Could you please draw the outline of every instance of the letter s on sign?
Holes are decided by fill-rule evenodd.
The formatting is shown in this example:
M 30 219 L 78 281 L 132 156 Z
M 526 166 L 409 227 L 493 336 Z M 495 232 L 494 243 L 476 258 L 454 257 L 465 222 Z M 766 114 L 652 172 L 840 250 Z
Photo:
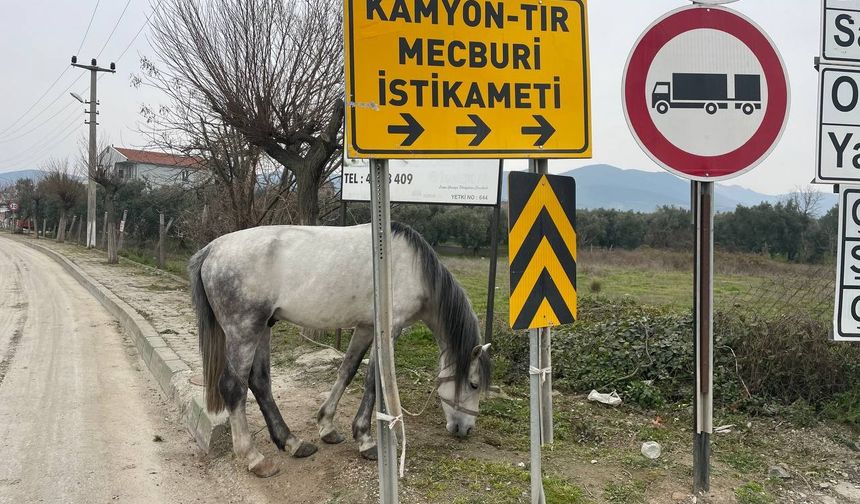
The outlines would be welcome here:
M 841 47 L 849 47 L 853 45 L 855 41 L 855 36 L 853 31 L 849 26 L 854 26 L 853 18 L 847 14 L 840 14 L 835 19 L 836 29 L 846 35 L 847 39 L 840 38 L 840 35 L 834 35 L 834 42 Z

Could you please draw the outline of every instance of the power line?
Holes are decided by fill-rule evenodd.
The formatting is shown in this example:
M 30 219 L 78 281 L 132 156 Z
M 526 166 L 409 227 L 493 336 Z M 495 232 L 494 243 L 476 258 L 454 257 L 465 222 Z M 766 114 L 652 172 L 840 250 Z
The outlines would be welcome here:
M 23 151 L 9 158 L 0 161 L 0 165 L 20 164 L 24 164 L 24 161 L 31 161 L 34 157 L 38 158 L 44 153 L 67 138 L 70 133 L 78 130 L 83 123 L 73 117 L 73 121 L 63 124 L 60 128 L 56 128 Z M 56 140 L 57 135 L 62 135 L 66 133 L 60 140 Z
M 26 126 L 31 123 L 37 118 L 47 111 L 51 106 L 64 96 L 66 92 L 70 90 L 83 76 L 85 74 L 80 74 L 56 97 L 47 105 L 43 108 L 36 114 L 26 121 L 18 127 L 21 128 Z
M 48 117 L 43 121 L 29 130 L 16 136 L 5 139 L 0 139 L 0 144 L 10 142 L 22 138 L 39 129 L 49 121 L 53 119 L 60 114 L 66 110 L 71 106 L 76 104 L 78 102 L 70 101 L 67 105 L 54 114 Z
M 0 165 L 19 164 L 21 159 L 28 161 L 41 159 L 49 153 L 50 149 L 60 144 L 79 128 L 73 122 L 65 124 L 62 128 L 52 130 L 37 142 L 18 154 L 4 160 L 0 160 Z M 119 55 L 114 61 L 122 59 L 149 24 L 153 16 L 162 4 L 164 0 L 160 0 L 150 12 L 144 22 Z M 63 92 L 37 114 L 21 126 L 25 126 L 41 115 L 73 86 L 85 74 L 80 74 Z M 76 102 L 70 102 L 70 104 L 40 123 L 25 134 L 28 134 L 36 130 L 61 113 Z M 102 52 L 109 42 L 130 3 L 129 0 L 102 49 Z M 52 141 L 44 141 L 54 136 L 55 139 L 57 135 L 63 135 L 62 138 Z M 80 94 L 84 95 L 89 91 L 89 87 Z M 15 137 L 16 139 L 26 135 L 23 134 Z M 105 75 L 101 75 L 97 78 L 100 80 Z M 1 143 L 8 140 L 0 140 Z M 37 149 L 40 145 L 43 149 Z
M 102 53 L 107 46 L 124 16 L 128 7 L 132 0 L 127 0 L 122 12 L 121 13 L 103 46 L 96 56 L 96 60 L 100 57 Z
M 19 116 L 7 127 L 0 132 L 1 136 L 10 130 L 32 110 L 36 107 L 61 79 L 69 69 L 70 67 L 66 66 L 55 79 L 52 83 L 38 99 L 24 112 Z M 94 9 L 86 32 L 80 43 L 81 48 L 87 36 L 100 0 L 97 0 L 96 9 Z
M 79 54 L 85 41 L 90 29 L 100 2 L 100 0 L 97 0 L 96 4 L 91 15 L 91 17 L 84 35 L 82 39 L 76 54 Z
M 124 56 L 131 46 L 137 39 L 145 28 L 149 25 L 151 18 L 154 14 L 159 8 L 163 1 L 164 0 L 160 0 L 152 10 L 141 27 L 134 36 L 129 42 L 124 49 L 116 59 L 117 62 Z

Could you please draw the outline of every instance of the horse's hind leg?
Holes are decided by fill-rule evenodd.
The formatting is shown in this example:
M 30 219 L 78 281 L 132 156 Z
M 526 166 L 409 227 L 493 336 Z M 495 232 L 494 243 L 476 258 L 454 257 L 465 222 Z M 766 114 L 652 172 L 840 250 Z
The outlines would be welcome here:
M 342 442 L 344 438 L 335 428 L 333 420 L 339 402 L 346 388 L 353 379 L 367 350 L 373 342 L 373 329 L 366 327 L 356 327 L 343 360 L 339 368 L 337 378 L 328 397 L 317 413 L 317 420 L 320 438 L 326 443 L 335 444 Z
M 247 461 L 248 469 L 256 475 L 262 477 L 274 476 L 280 469 L 270 460 L 265 458 L 254 445 L 253 441 L 248 428 L 246 413 L 247 384 L 258 342 L 258 338 L 244 339 L 236 336 L 242 332 L 224 326 L 227 343 L 227 365 L 224 370 L 219 381 L 219 390 L 225 402 L 229 415 L 233 445 L 233 450 L 237 458 Z
M 310 456 L 318 450 L 312 443 L 305 442 L 293 435 L 284 420 L 273 398 L 271 387 L 270 360 L 270 350 L 271 330 L 267 328 L 257 347 L 250 375 L 249 385 L 257 401 L 266 423 L 272 440 L 280 450 L 285 450 L 289 446 L 291 455 L 298 458 Z

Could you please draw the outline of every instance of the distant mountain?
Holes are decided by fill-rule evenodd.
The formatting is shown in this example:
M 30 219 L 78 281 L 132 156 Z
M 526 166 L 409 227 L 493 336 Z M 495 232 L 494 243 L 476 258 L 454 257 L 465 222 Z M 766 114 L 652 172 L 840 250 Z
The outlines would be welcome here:
M 19 179 L 30 178 L 36 181 L 40 180 L 45 174 L 39 170 L 20 170 L 16 171 L 0 173 L 0 186 L 4 186 L 14 184 Z
M 597 164 L 574 169 L 561 174 L 575 178 L 577 190 L 577 208 L 588 209 L 601 208 L 650 212 L 661 206 L 690 207 L 690 183 L 667 172 L 649 172 L 638 170 L 624 170 L 611 165 Z M 752 206 L 765 202 L 774 203 L 785 200 L 790 194 L 768 195 L 735 185 L 716 183 L 715 208 L 717 212 L 732 211 L 739 205 Z M 838 202 L 835 194 L 824 193 L 818 210 L 821 215 Z M 504 199 L 507 200 L 507 177 L 504 177 L 503 189 Z

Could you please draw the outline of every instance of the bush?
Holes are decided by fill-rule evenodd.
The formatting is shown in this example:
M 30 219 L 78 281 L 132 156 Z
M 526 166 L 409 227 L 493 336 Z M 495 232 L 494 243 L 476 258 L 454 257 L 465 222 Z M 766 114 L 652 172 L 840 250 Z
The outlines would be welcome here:
M 660 308 L 642 306 L 628 300 L 616 301 L 593 296 L 580 298 L 579 319 L 575 324 L 557 329 L 553 334 L 553 370 L 555 382 L 560 388 L 582 393 L 595 389 L 606 392 L 616 389 L 623 394 L 626 401 L 648 409 L 661 407 L 666 401 L 677 402 L 690 401 L 694 388 L 693 315 Z M 750 318 L 729 312 L 717 314 L 715 322 L 715 404 L 723 407 L 748 409 L 754 412 L 774 412 L 773 404 L 808 421 L 810 409 L 818 411 L 837 399 L 847 404 L 860 393 L 860 349 L 834 343 L 828 340 L 826 323 L 801 314 L 763 319 Z M 528 338 L 512 334 L 493 339 L 499 356 L 508 363 L 509 379 L 527 376 L 528 356 Z M 842 408 L 846 422 L 858 418 L 856 408 Z

